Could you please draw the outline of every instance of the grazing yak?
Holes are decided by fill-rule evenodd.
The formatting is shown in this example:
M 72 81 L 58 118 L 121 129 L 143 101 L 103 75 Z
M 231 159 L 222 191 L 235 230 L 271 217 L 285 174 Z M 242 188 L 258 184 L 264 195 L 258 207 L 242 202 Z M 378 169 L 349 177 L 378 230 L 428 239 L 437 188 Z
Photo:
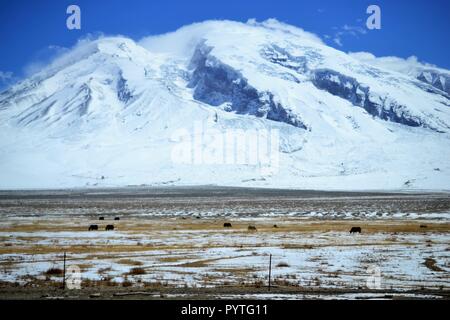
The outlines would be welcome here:
M 97 230 L 98 230 L 98 225 L 90 225 L 88 229 L 88 231 Z
M 225 223 L 224 222 L 223 227 L 227 228 L 231 228 L 232 226 L 232 224 L 230 223 Z
M 115 217 L 114 220 L 118 221 L 119 219 L 120 221 L 120 217 Z
M 257 230 L 256 226 L 252 225 L 249 225 L 248 227 L 248 231 L 257 231 Z
M 106 231 L 113 230 L 114 230 L 114 225 L 107 225 L 105 229 Z
M 104 220 L 104 217 L 99 217 L 99 220 Z
M 350 231 L 351 235 L 353 233 L 361 233 L 361 227 L 352 227 Z

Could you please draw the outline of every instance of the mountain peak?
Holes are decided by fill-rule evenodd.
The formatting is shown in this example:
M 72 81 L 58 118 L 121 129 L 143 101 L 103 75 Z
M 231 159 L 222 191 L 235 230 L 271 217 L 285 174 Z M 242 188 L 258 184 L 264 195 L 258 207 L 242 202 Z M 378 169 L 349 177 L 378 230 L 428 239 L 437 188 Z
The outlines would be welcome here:
M 270 19 L 262 22 L 207 21 L 183 27 L 172 33 L 144 38 L 137 42 L 122 36 L 83 40 L 33 77 L 18 84 L 0 95 L 0 158 L 5 159 L 0 166 L 0 180 L 6 186 L 28 186 L 35 167 L 52 168 L 40 181 L 60 181 L 60 186 L 77 186 L 92 182 L 112 185 L 161 183 L 165 181 L 179 181 L 186 184 L 211 183 L 247 185 L 245 181 L 253 181 L 255 185 L 299 187 L 372 189 L 392 178 L 391 188 L 403 188 L 406 181 L 416 181 L 407 186 L 441 188 L 447 186 L 450 169 L 448 162 L 450 122 L 448 80 L 443 74 L 424 69 L 420 74 L 409 74 L 330 48 L 315 36 L 299 28 Z M 276 130 L 279 134 L 280 167 L 277 174 L 260 173 L 260 165 L 237 165 L 231 169 L 223 165 L 199 166 L 174 163 L 171 154 L 179 130 L 195 137 L 198 123 L 206 124 L 207 129 L 222 133 L 235 130 Z M 21 155 L 21 159 L 35 159 L 21 163 L 20 180 L 13 176 L 15 164 L 12 154 Z M 213 140 L 202 141 L 202 149 L 211 150 L 217 147 Z M 107 177 L 99 182 L 97 176 Z

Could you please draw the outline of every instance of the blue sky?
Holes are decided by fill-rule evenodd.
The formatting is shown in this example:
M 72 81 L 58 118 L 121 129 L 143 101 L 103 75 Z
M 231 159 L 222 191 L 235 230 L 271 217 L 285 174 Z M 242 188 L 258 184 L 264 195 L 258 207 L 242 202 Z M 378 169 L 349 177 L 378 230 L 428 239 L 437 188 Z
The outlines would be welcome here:
M 327 44 L 344 51 L 367 51 L 379 56 L 396 56 L 404 58 L 414 55 L 422 61 L 450 69 L 450 43 L 448 33 L 450 29 L 450 0 L 400 0 L 378 1 L 352 0 L 246 0 L 190 0 L 100 0 L 94 1 L 70 0 L 39 1 L 11 0 L 0 0 L 0 36 L 1 42 L 0 77 L 0 87 L 6 86 L 34 71 L 65 48 L 70 47 L 80 38 L 90 34 L 123 35 L 136 39 L 149 35 L 172 31 L 184 25 L 210 19 L 228 19 L 246 22 L 250 17 L 260 21 L 270 18 L 275 18 L 283 22 L 298 26 L 321 37 Z M 364 26 L 367 18 L 366 9 L 371 4 L 377 4 L 381 7 L 382 26 L 381 30 L 369 30 Z M 71 4 L 80 5 L 82 26 L 81 30 L 67 30 L 66 25 L 66 7 Z

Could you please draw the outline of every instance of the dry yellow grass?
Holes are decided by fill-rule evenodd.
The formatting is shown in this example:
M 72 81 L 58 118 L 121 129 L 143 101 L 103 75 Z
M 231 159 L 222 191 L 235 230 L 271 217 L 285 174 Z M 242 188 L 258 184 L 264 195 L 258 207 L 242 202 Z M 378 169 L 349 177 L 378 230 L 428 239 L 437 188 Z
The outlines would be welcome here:
M 64 231 L 86 231 L 86 226 L 90 223 L 77 219 L 68 219 L 42 220 L 21 224 L 17 222 L 9 223 L 0 226 L 0 232 L 26 232 L 30 235 L 14 238 L 21 243 L 13 245 L 9 242 L 2 245 L 2 241 L 11 241 L 11 237 L 0 237 L 0 254 L 59 254 L 65 251 L 69 254 L 88 254 L 90 258 L 117 258 L 117 254 L 135 253 L 158 250 L 194 250 L 205 248 L 223 247 L 224 243 L 198 243 L 189 241 L 190 231 L 197 231 L 204 232 L 205 236 L 216 234 L 221 234 L 232 239 L 233 235 L 251 235 L 247 230 L 248 224 L 255 224 L 258 230 L 250 236 L 257 236 L 267 234 L 275 234 L 282 240 L 284 236 L 299 233 L 298 237 L 302 237 L 302 234 L 311 233 L 339 232 L 348 233 L 352 226 L 361 226 L 363 234 L 369 233 L 392 233 L 393 237 L 379 243 L 359 243 L 373 245 L 386 245 L 398 243 L 395 238 L 395 233 L 443 233 L 450 232 L 450 223 L 424 222 L 392 220 L 375 221 L 343 220 L 303 220 L 296 218 L 282 218 L 262 220 L 257 222 L 243 219 L 231 221 L 233 228 L 223 228 L 224 219 L 156 219 L 148 220 L 135 218 L 124 221 L 120 221 L 119 230 L 108 233 L 112 235 L 122 231 L 126 237 L 138 240 L 145 237 L 158 238 L 161 242 L 150 244 L 118 244 L 111 245 L 93 240 L 92 244 L 76 245 L 59 245 L 54 238 L 55 243 L 50 245 L 36 244 L 37 240 L 46 238 L 45 231 L 59 232 Z M 309 249 L 314 247 L 307 245 L 291 244 L 288 240 L 280 246 L 287 249 Z M 158 259 L 162 262 L 178 262 L 185 257 L 169 255 Z M 173 239 L 174 235 L 180 239 L 174 244 L 165 244 L 165 239 Z M 118 263 L 137 265 L 135 261 L 126 259 Z M 206 262 L 187 263 L 186 266 L 202 265 Z M 260 241 L 251 246 L 265 246 L 264 242 Z M 240 248 L 239 244 L 226 244 L 230 246 Z M 39 232 L 43 235 L 36 236 L 34 232 Z M 278 228 L 272 228 L 275 223 Z M 334 242 L 335 246 L 340 244 Z
M 209 259 L 199 260 L 178 265 L 180 267 L 199 268 L 205 267 L 209 265 L 211 263 L 217 261 L 223 261 L 229 259 L 235 259 L 237 258 L 248 257 L 252 255 L 240 255 L 242 256 L 225 257 L 215 258 Z
M 254 224 L 257 228 L 259 232 L 272 232 L 276 233 L 291 232 L 317 232 L 340 231 L 349 231 L 352 226 L 361 226 L 364 232 L 370 233 L 377 232 L 404 232 L 413 233 L 417 232 L 421 233 L 426 232 L 446 232 L 450 231 L 450 223 L 424 222 L 397 220 L 376 220 L 372 221 L 350 220 L 304 220 L 296 218 L 269 218 L 265 221 L 257 222 L 250 220 L 240 219 L 237 221 L 231 221 L 233 228 L 223 228 L 224 219 L 158 219 L 147 220 L 134 218 L 126 221 L 94 221 L 78 219 L 41 220 L 30 223 L 9 223 L 0 225 L 0 232 L 56 232 L 69 231 L 76 232 L 87 231 L 89 224 L 95 224 L 99 225 L 100 230 L 95 232 L 103 232 L 104 225 L 109 224 L 114 224 L 118 231 L 128 233 L 140 233 L 170 231 L 214 231 L 233 232 L 247 232 L 248 224 Z M 425 224 L 427 228 L 420 228 Z M 276 224 L 277 228 L 272 227 Z
M 186 257 L 184 256 L 164 256 L 166 257 L 162 257 L 158 258 L 159 261 L 163 263 L 169 263 L 178 262 L 186 259 Z
M 77 263 L 76 266 L 80 268 L 83 272 L 93 267 L 93 265 L 89 263 Z
M 433 271 L 439 272 L 443 272 L 444 270 L 437 266 L 436 265 L 436 260 L 432 258 L 427 258 L 424 263 L 424 265 L 428 268 Z
M 255 272 L 256 271 L 258 271 L 258 269 L 254 268 L 217 268 L 212 271 L 224 273 L 229 273 L 238 275 L 242 275 Z
M 140 261 L 138 261 L 130 259 L 121 259 L 117 261 L 117 263 L 125 265 L 137 266 L 141 266 L 143 263 Z
M 111 252 L 119 253 L 122 252 L 131 252 L 146 251 L 151 250 L 151 248 L 142 246 L 128 245 L 113 245 L 115 246 L 107 245 L 82 245 L 60 246 L 38 245 L 30 245 L 25 246 L 9 247 L 0 247 L 0 254 L 11 254 L 15 253 L 26 254 L 61 254 L 62 252 L 66 252 L 69 254 L 96 253 Z
M 203 268 L 207 266 L 208 266 L 209 263 L 221 259 L 207 259 L 205 260 L 199 260 L 191 262 L 183 263 L 185 264 L 180 264 L 179 267 L 192 268 Z
M 142 275 L 146 274 L 146 272 L 144 268 L 139 267 L 135 267 L 131 269 L 128 273 L 128 275 Z

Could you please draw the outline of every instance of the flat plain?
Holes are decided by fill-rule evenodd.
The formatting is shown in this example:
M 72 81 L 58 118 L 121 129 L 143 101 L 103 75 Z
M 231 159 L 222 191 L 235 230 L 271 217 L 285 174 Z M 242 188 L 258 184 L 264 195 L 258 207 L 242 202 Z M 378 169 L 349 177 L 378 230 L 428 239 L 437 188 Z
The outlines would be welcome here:
M 201 187 L 163 187 L 157 188 L 137 187 L 106 189 L 0 191 L 0 299 L 84 299 L 115 298 L 151 299 L 244 298 L 271 299 L 400 299 L 405 298 L 428 299 L 448 299 L 450 295 L 450 193 L 335 192 L 234 188 L 205 186 Z M 64 252 L 66 256 L 66 286 L 78 288 L 62 290 Z M 361 227 L 362 233 L 348 233 L 353 226 Z M 87 231 L 90 225 L 97 225 L 99 230 Z M 105 231 L 106 225 L 114 225 L 114 231 Z M 269 263 L 271 267 L 271 286 L 269 291 Z M 232 227 L 223 227 L 228 222 Z

